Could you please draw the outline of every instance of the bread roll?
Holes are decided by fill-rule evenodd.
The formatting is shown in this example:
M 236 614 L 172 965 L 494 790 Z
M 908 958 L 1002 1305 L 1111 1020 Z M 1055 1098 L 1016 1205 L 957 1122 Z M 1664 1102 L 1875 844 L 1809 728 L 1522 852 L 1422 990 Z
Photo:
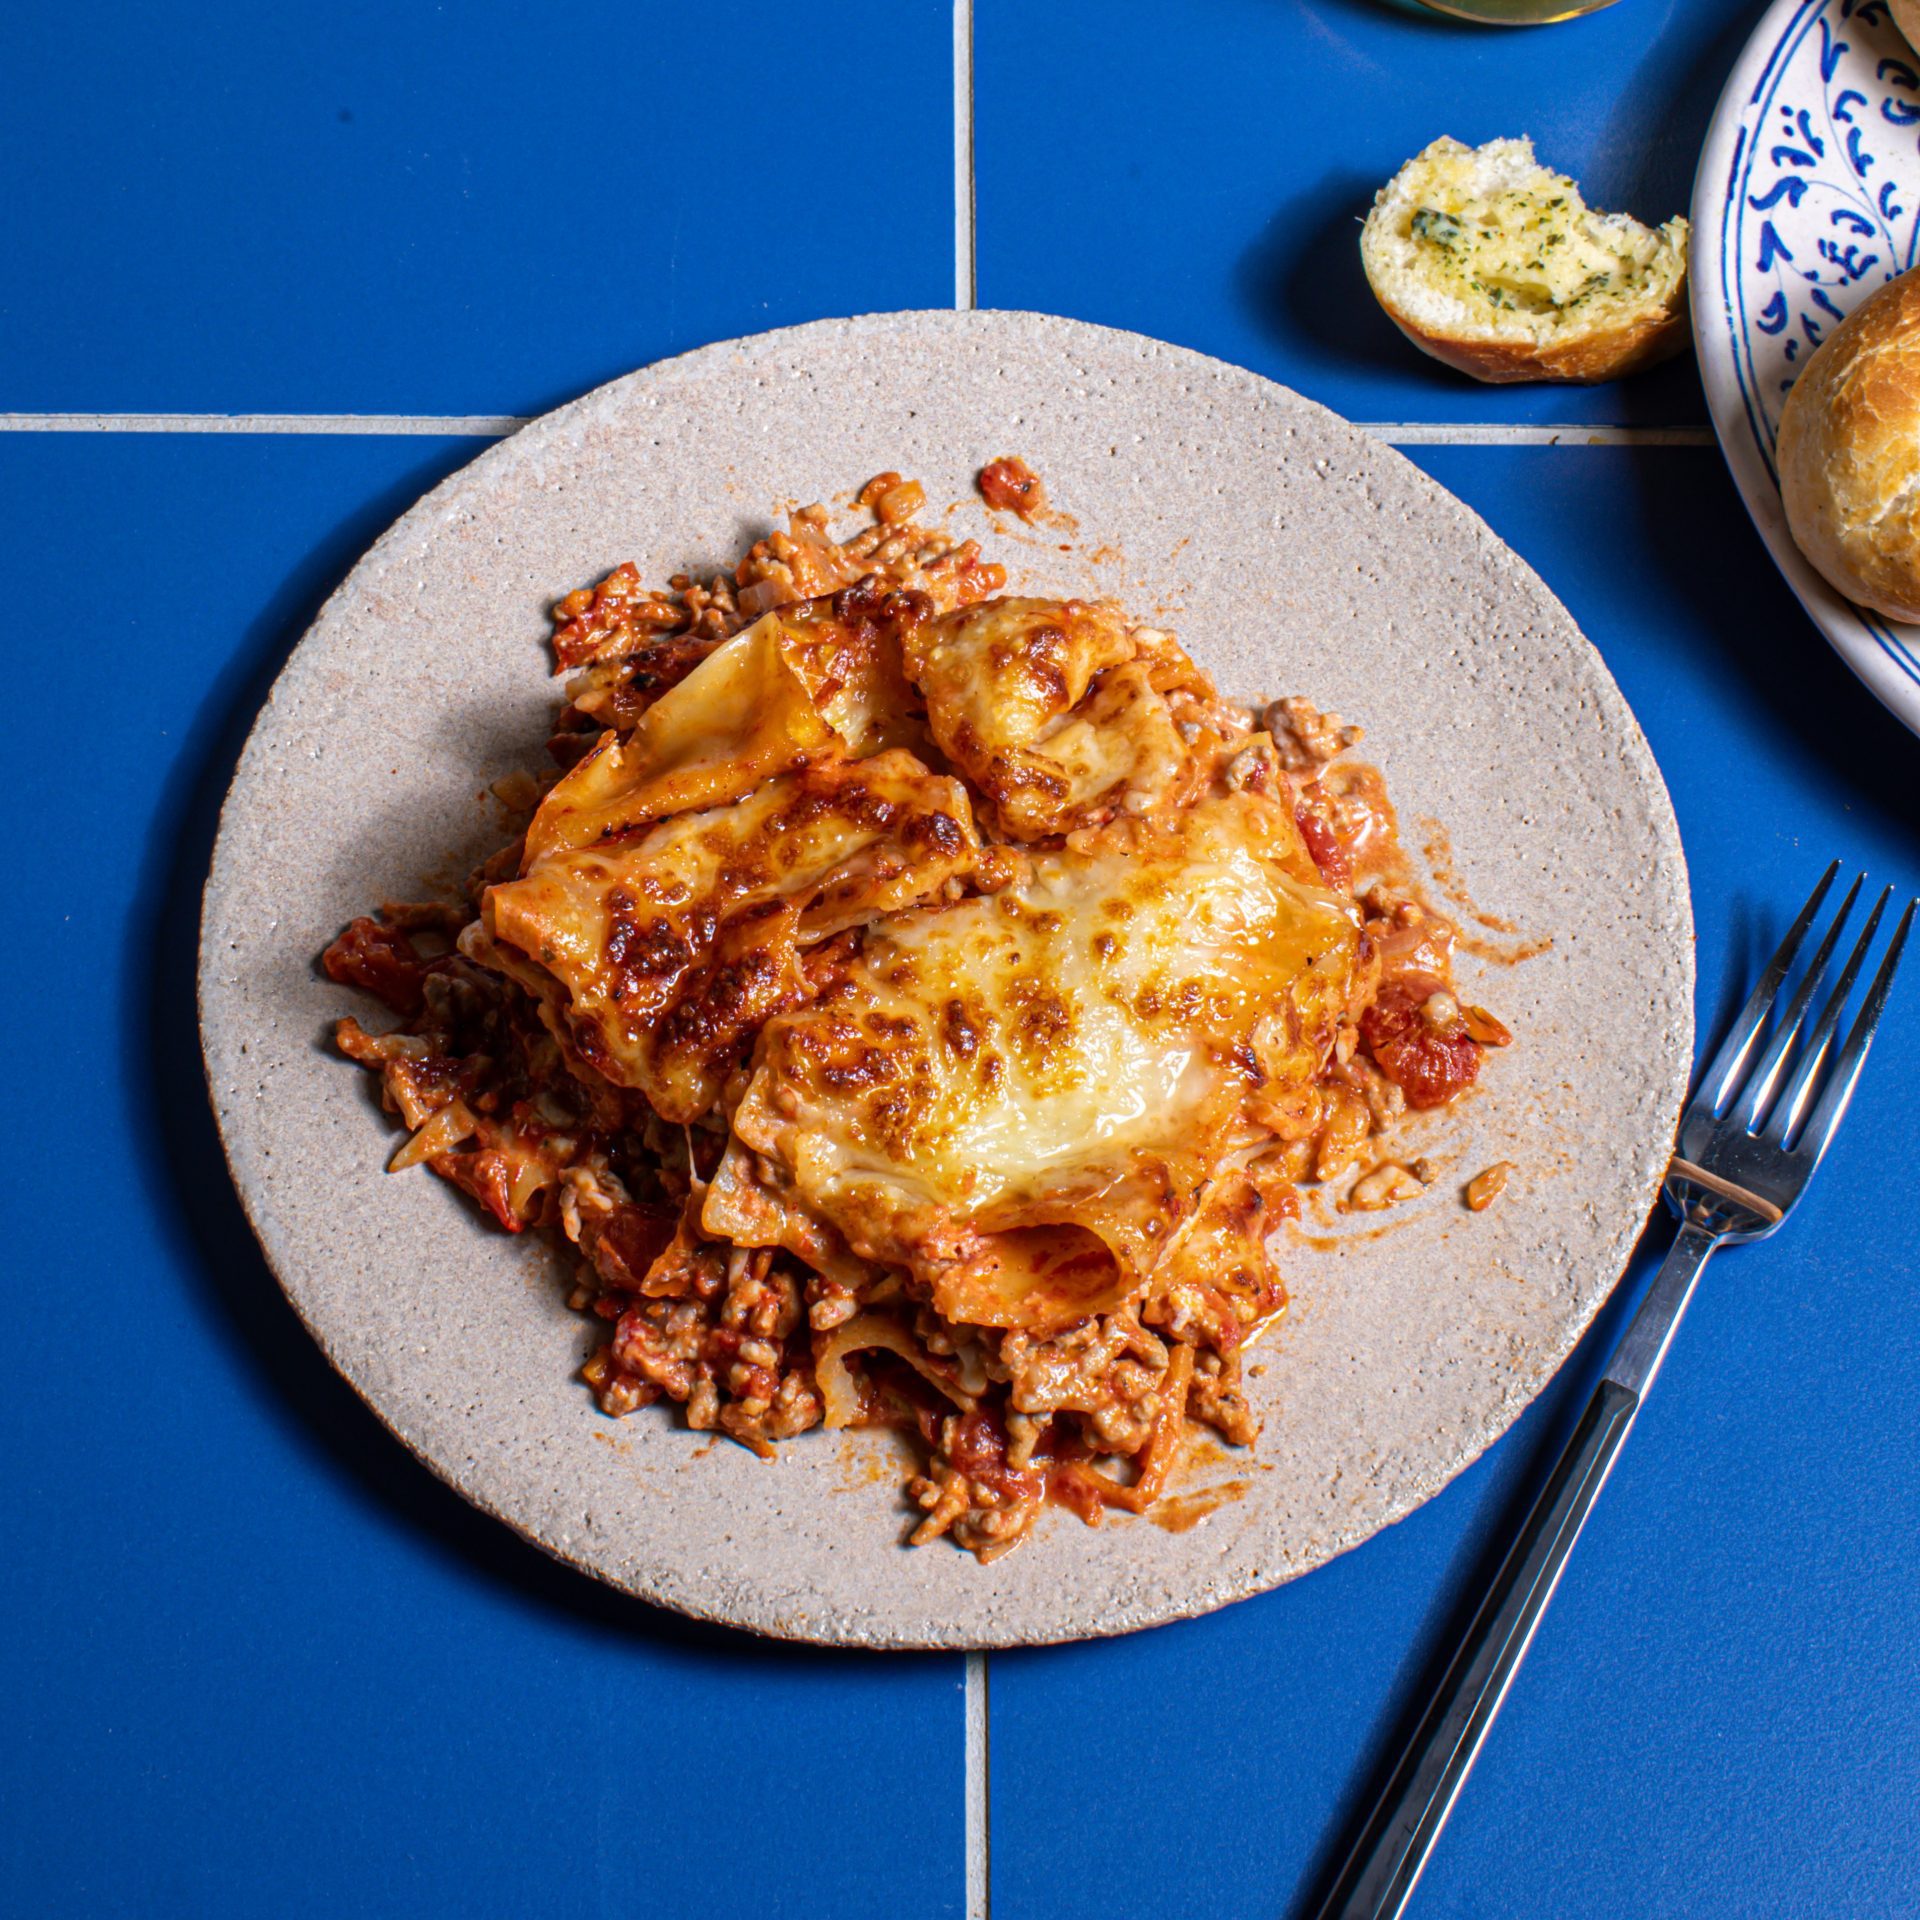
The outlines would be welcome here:
M 1808 360 L 1783 409 L 1776 450 L 1783 503 L 1794 539 L 1808 559 L 1841 593 L 1900 621 L 1920 621 L 1920 272 L 1910 272 L 1878 290 L 1851 313 Z
M 1896 24 L 1911 46 L 1920 49 L 1920 0 L 1891 0 L 1891 11 Z
M 1395 324 L 1423 351 L 1485 382 L 1595 382 L 1614 378 L 1677 353 L 1688 344 L 1686 293 L 1688 222 L 1678 217 L 1653 230 L 1627 215 L 1597 213 L 1586 206 L 1575 182 L 1538 164 L 1529 139 L 1496 139 L 1477 149 L 1443 136 L 1406 164 L 1378 196 L 1361 234 L 1363 264 L 1374 293 Z

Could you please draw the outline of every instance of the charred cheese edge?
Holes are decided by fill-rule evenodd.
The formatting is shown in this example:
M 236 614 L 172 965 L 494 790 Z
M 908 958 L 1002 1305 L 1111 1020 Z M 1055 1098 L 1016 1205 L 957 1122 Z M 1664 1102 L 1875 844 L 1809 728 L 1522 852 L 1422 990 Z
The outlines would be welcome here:
M 564 993 L 566 1038 L 581 1057 L 614 1084 L 643 1092 L 665 1119 L 688 1122 L 709 1110 L 735 1057 L 761 1023 L 803 996 L 800 951 L 843 930 L 918 902 L 970 867 L 979 849 L 965 789 L 902 750 L 856 762 L 836 761 L 767 779 L 743 797 L 660 821 L 631 838 L 537 853 L 521 877 L 487 890 L 481 923 L 492 942 L 520 955 L 519 978 L 536 968 Z M 534 986 L 554 1006 L 552 990 Z

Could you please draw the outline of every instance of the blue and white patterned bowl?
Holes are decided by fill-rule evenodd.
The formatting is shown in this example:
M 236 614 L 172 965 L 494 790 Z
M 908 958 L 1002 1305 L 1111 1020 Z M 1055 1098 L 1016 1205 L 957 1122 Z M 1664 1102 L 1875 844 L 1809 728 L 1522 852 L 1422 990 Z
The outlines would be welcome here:
M 1774 0 L 1732 72 L 1703 149 L 1693 197 L 1692 302 L 1698 357 L 1715 430 L 1752 517 L 1797 596 L 1849 666 L 1907 726 L 1920 733 L 1920 627 L 1891 622 L 1842 598 L 1806 561 L 1789 536 L 1772 457 L 1784 397 L 1816 346 L 1867 294 L 1913 266 L 1920 234 L 1920 59 L 1891 20 L 1887 0 Z

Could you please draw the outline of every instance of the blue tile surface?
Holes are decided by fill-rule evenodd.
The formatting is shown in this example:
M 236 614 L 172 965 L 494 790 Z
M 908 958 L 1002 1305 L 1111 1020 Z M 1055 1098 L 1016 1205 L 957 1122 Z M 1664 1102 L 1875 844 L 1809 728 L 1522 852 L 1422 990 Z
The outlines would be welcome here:
M 1398 165 L 1442 133 L 1469 141 L 1531 133 L 1542 158 L 1579 178 L 1593 203 L 1657 221 L 1688 210 L 1695 160 L 1718 91 L 1757 14 L 1750 0 L 1634 0 L 1551 30 L 1486 30 L 1373 0 L 1192 0 L 1174 10 L 1149 0 L 1059 0 L 1045 7 L 979 0 L 976 19 L 979 298 L 983 305 L 1056 311 L 1165 338 L 1249 366 L 1360 420 L 1704 422 L 1706 410 L 1690 360 L 1599 390 L 1483 386 L 1416 353 L 1374 304 L 1359 266 L 1357 222 Z
M 1920 1263 L 1911 1234 L 1910 1091 L 1920 1072 L 1920 978 L 1908 971 L 1844 1130 L 1788 1234 L 1721 1256 L 1703 1288 L 1419 1889 L 1414 1914 L 1492 1920 L 1497 1916 L 1902 1914 L 1920 1910 L 1920 1709 L 1910 1651 L 1920 1635 Z M 1487 1457 L 1403 1524 L 1297 1585 L 1200 1622 L 1061 1653 L 996 1656 L 992 1670 L 994 1891 L 1006 1912 L 1068 1920 L 1119 1913 L 1301 1914 L 1475 1598 L 1620 1327 L 1624 1295 L 1549 1392 Z M 1913 740 L 1872 702 L 1812 631 L 1773 572 L 1712 451 L 1426 449 L 1419 463 L 1477 508 L 1561 595 L 1605 657 L 1645 726 L 1671 787 L 1693 873 L 1703 1025 L 1722 1023 L 1827 858 L 1840 856 L 1911 893 L 1920 889 L 1920 795 Z M 1062 1771 L 1122 1743 L 1129 1802 L 1193 1824 L 1177 1845 L 1115 1845 L 1109 1824 L 1058 1818 Z
M 910 5 L 889 16 L 884 59 L 851 62 L 838 36 L 807 11 L 757 3 L 724 9 L 592 0 L 534 9 L 499 0 L 298 0 L 266 8 L 214 0 L 150 9 L 97 0 L 0 8 L 0 275 L 0 410 L 534 413 L 640 364 L 708 342 L 833 313 L 952 304 L 951 26 L 945 6 Z
M 7 1123 L 15 1188 L 0 1376 L 0 1701 L 0 1911 L 24 1915 L 959 1914 L 962 1902 L 962 1666 L 955 1657 L 880 1661 L 782 1648 L 658 1615 L 553 1563 L 466 1505 L 410 1459 L 327 1367 L 280 1297 L 239 1213 L 207 1116 L 192 1008 L 192 952 L 214 812 L 245 727 L 292 638 L 361 548 L 422 489 L 473 453 L 471 441 L 0 436 L 1 581 L 12 694 L 0 723 L 15 779 L 15 912 L 5 962 L 16 1052 L 56 1062 Z M 821 1806 L 858 1844 L 818 1844 Z

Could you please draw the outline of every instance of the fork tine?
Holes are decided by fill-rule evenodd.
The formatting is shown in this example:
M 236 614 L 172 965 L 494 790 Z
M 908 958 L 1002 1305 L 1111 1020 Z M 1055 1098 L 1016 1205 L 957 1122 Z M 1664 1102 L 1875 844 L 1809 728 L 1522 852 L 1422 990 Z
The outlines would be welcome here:
M 1697 1111 L 1703 1104 L 1716 1120 L 1743 1072 L 1748 1057 L 1802 941 L 1840 868 L 1837 859 L 1829 866 L 1786 935 L 1721 1046 L 1706 1069 L 1694 1106 Z
M 1784 1148 L 1787 1135 L 1805 1111 L 1834 1040 L 1845 1003 L 1861 967 L 1869 953 L 1882 915 L 1895 890 L 1889 884 L 1874 904 L 1864 928 L 1808 1039 L 1803 1056 L 1797 1063 L 1790 1083 L 1778 1099 L 1761 1133 L 1762 1140 Z
M 1897 926 L 1888 949 L 1846 1043 L 1793 1150 L 1796 1156 L 1807 1159 L 1808 1175 L 1816 1167 L 1842 1120 L 1889 996 L 1894 975 L 1919 902 L 1910 900 Z
M 1740 1122 L 1750 1130 L 1756 1129 L 1783 1071 L 1788 1054 L 1796 1038 L 1841 933 L 1857 901 L 1866 876 L 1857 876 L 1816 950 L 1807 969 L 1748 1084 L 1742 1087 L 1739 1098 Z

